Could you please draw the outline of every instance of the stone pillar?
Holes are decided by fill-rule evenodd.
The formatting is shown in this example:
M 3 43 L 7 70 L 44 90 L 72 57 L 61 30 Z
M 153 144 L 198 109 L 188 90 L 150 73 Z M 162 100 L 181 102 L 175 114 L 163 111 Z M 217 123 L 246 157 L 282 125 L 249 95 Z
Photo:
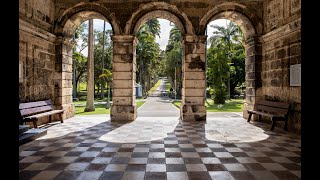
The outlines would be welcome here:
M 136 119 L 137 115 L 137 111 L 135 99 L 136 99 L 135 95 L 136 71 L 136 50 L 137 40 L 135 36 L 131 35 L 112 35 L 113 45 L 113 52 L 112 85 L 112 101 L 113 101 L 111 109 L 111 121 L 132 121 Z
M 245 61 L 246 83 L 246 102 L 244 103 L 243 110 L 243 116 L 244 118 L 248 118 L 248 114 L 246 111 L 247 107 L 249 109 L 254 109 L 254 105 L 256 101 L 260 99 L 262 95 L 261 89 L 262 85 L 261 79 L 262 63 L 262 48 L 261 37 L 259 36 L 254 36 L 250 38 L 245 42 L 246 57 Z M 255 121 L 257 117 L 254 116 Z
M 205 79 L 205 46 L 206 36 L 203 35 L 199 36 L 189 35 L 184 35 L 184 53 L 183 58 L 184 60 L 182 64 L 183 79 L 182 92 L 182 103 L 180 108 L 181 118 L 184 121 L 195 121 L 206 120 L 205 95 L 206 82 Z
M 55 64 L 54 85 L 54 95 L 53 100 L 56 107 L 54 108 L 60 109 L 64 109 L 65 111 L 63 115 L 63 119 L 66 119 L 74 116 L 75 112 L 74 103 L 73 105 L 72 96 L 72 87 L 73 89 L 72 82 L 72 52 L 73 45 L 71 39 L 67 39 L 67 40 L 61 37 L 58 37 L 55 42 L 56 56 Z M 59 119 L 59 115 L 54 118 Z

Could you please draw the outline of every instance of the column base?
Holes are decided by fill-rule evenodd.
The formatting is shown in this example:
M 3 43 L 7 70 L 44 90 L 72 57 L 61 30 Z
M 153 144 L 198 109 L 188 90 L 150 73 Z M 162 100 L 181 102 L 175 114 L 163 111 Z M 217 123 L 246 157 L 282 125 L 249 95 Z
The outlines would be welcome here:
M 136 119 L 137 115 L 137 109 L 136 105 L 113 105 L 112 104 L 110 113 L 111 121 L 134 121 Z
M 71 104 L 65 104 L 58 106 L 54 106 L 54 109 L 64 109 L 64 112 L 62 116 L 62 120 L 68 119 L 74 117 L 75 115 L 75 107 L 73 103 L 69 103 Z M 52 116 L 54 122 L 55 121 L 60 121 L 61 119 L 60 115 L 56 114 Z
M 181 120 L 184 121 L 206 121 L 206 109 L 204 105 L 188 105 L 184 104 L 180 106 Z

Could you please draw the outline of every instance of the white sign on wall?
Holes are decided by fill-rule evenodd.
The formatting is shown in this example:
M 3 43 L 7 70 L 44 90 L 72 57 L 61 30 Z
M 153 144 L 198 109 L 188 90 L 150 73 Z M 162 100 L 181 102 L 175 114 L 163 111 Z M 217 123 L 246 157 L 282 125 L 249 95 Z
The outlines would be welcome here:
M 301 64 L 296 64 L 294 65 L 290 65 L 290 86 L 301 86 Z
M 22 82 L 23 80 L 23 72 L 22 67 L 23 67 L 21 62 L 19 62 L 19 82 Z

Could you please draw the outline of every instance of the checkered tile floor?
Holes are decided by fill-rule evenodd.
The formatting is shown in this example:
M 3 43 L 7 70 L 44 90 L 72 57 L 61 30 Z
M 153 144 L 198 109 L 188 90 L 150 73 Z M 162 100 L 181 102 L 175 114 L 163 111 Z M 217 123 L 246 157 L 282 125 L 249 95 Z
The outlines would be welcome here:
M 19 147 L 19 173 L 20 179 L 62 179 L 66 180 L 77 179 L 113 179 L 148 179 L 189 180 L 221 179 L 225 180 L 232 179 L 246 180 L 255 179 L 264 179 L 268 180 L 279 179 L 301 179 L 301 143 L 300 138 L 276 128 L 274 133 L 269 131 L 270 124 L 258 123 L 253 125 L 248 123 L 243 119 L 231 118 L 211 118 L 204 122 L 185 122 L 174 120 L 161 122 L 159 119 L 155 119 L 158 123 L 143 122 L 143 119 L 137 120 L 136 124 L 111 122 L 102 116 L 93 116 L 89 118 L 79 117 L 67 120 L 62 124 L 56 124 L 49 128 L 48 135 Z M 128 137 L 136 136 L 137 132 L 141 132 L 138 139 Z M 149 140 L 145 137 L 154 135 L 158 137 Z M 226 121 L 235 121 L 233 125 Z M 234 130 L 236 124 L 238 131 Z

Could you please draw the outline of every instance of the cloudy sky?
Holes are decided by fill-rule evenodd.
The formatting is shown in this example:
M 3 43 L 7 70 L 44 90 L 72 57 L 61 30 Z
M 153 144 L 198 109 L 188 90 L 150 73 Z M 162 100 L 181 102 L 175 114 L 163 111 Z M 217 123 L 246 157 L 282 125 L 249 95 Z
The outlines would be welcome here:
M 163 19 L 158 19 L 160 23 L 160 39 L 157 35 L 156 38 L 156 42 L 159 43 L 161 49 L 164 50 L 165 50 L 167 44 L 168 44 L 170 29 L 171 31 L 172 26 L 170 26 L 170 21 Z M 226 26 L 227 22 L 230 22 L 227 20 L 223 19 L 219 19 L 209 23 L 207 27 L 207 33 L 208 37 L 212 35 L 212 34 L 215 29 L 212 27 L 209 26 L 213 25 Z M 96 29 L 100 31 L 103 31 L 103 20 L 98 19 L 94 19 L 93 25 L 94 23 L 94 29 Z M 108 23 L 106 23 L 106 30 L 111 29 L 111 25 Z M 85 56 L 87 56 L 87 49 L 85 49 L 82 51 Z

